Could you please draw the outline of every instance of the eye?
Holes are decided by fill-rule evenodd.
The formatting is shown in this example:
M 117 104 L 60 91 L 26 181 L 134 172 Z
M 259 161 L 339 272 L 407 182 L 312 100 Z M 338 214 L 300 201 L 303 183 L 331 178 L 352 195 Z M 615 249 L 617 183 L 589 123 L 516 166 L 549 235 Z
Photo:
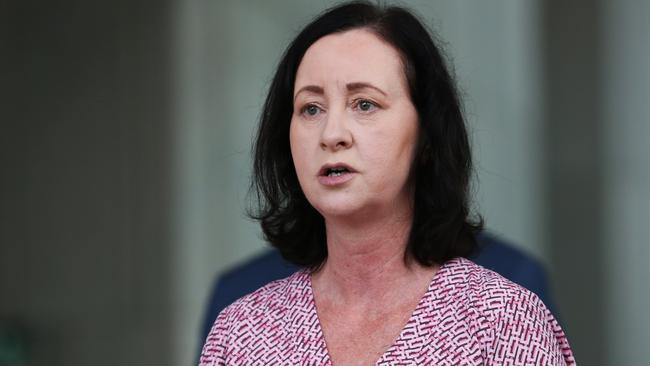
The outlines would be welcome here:
M 361 99 L 357 101 L 356 100 L 354 107 L 358 109 L 359 111 L 368 113 L 373 111 L 378 108 L 377 104 L 371 101 L 365 99 Z
M 313 117 L 317 115 L 322 111 L 321 108 L 316 105 L 312 104 L 308 104 L 301 108 L 301 114 L 305 115 L 309 117 Z

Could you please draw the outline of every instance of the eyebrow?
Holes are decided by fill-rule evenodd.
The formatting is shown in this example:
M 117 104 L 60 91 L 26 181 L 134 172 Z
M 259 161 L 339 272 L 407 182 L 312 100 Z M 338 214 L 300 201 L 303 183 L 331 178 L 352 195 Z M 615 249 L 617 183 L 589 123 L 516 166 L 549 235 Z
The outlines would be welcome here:
M 356 91 L 364 89 L 372 89 L 380 93 L 385 96 L 387 96 L 386 92 L 375 86 L 369 83 L 363 82 L 354 82 L 346 84 L 346 89 L 350 92 Z M 294 97 L 294 101 L 301 92 L 305 91 L 310 92 L 316 94 L 323 95 L 325 90 L 321 87 L 316 85 L 308 85 L 299 89 L 296 93 Z
M 324 93 L 324 89 L 322 87 L 314 85 L 308 85 L 299 89 L 294 96 L 294 102 L 299 94 L 304 91 L 306 91 L 321 95 L 325 94 Z
M 350 91 L 357 91 L 363 89 L 372 89 L 380 93 L 385 96 L 387 96 L 387 95 L 384 91 L 377 87 L 369 83 L 361 82 L 353 82 L 355 83 L 350 83 L 346 85 L 347 90 Z

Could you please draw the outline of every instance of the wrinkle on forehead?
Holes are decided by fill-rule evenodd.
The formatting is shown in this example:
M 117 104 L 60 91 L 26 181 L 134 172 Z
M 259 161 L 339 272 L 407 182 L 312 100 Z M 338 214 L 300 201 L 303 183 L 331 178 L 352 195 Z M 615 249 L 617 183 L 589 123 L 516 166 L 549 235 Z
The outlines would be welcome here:
M 306 52 L 298 68 L 294 90 L 297 91 L 306 85 L 322 86 L 326 89 L 334 88 L 338 91 L 346 91 L 349 83 L 367 83 L 375 86 L 387 93 L 393 95 L 409 94 L 403 59 L 399 51 L 368 28 L 359 28 L 339 33 L 329 34 L 316 41 Z

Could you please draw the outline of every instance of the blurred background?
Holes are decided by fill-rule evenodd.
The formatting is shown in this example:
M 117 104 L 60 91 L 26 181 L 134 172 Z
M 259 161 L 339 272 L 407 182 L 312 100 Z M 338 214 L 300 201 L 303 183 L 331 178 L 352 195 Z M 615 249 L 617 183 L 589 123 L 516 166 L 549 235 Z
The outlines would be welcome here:
M 251 141 L 265 93 L 283 49 L 306 22 L 335 1 L 121 1 L 105 2 L 71 1 L 40 2 L 0 0 L 0 365 L 190 365 L 195 362 L 203 313 L 215 275 L 265 248 L 256 224 L 244 218 L 249 178 Z M 439 37 L 454 67 L 463 95 L 477 162 L 475 206 L 492 232 L 512 241 L 545 264 L 564 328 L 580 365 L 642 365 L 650 362 L 647 332 L 650 327 L 650 118 L 650 1 L 571 0 L 423 1 L 399 2 L 416 10 Z

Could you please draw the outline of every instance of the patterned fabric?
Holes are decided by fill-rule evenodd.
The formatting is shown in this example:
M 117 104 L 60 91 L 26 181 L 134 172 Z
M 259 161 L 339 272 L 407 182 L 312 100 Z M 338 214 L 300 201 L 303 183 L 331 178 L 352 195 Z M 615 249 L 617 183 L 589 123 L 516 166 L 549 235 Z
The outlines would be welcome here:
M 407 323 L 397 338 L 376 363 L 380 365 L 576 365 L 571 349 L 561 327 L 536 295 L 493 272 L 463 258 L 454 258 L 441 266 Z M 238 300 L 220 313 L 206 341 L 199 366 L 237 365 L 332 365 L 316 312 L 309 271 L 300 271 L 287 278 L 273 282 Z

